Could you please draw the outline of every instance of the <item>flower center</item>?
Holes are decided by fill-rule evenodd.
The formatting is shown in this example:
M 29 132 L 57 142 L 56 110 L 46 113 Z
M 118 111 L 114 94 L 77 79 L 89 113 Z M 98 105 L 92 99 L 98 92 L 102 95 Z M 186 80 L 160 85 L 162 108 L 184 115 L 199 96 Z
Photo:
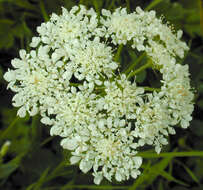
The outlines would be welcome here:
M 119 141 L 115 142 L 113 140 L 109 139 L 104 139 L 100 141 L 99 141 L 96 146 L 96 150 L 106 159 L 107 158 L 113 157 L 118 151 L 120 143 Z

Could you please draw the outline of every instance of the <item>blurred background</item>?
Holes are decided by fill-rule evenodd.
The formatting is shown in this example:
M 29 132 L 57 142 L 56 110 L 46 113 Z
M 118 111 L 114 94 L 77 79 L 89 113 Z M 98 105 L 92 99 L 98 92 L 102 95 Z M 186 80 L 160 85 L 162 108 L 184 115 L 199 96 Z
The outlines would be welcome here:
M 157 190 L 203 190 L 203 0 L 79 0 L 0 0 L 0 190 L 45 190 L 88 189 L 127 189 L 132 190 L 136 189 Z M 158 156 L 152 151 L 150 158 L 145 158 L 142 167 L 142 174 L 137 180 L 131 179 L 125 182 L 119 183 L 114 181 L 110 182 L 103 180 L 100 186 L 94 185 L 91 173 L 83 174 L 78 168 L 78 166 L 71 166 L 69 162 L 70 153 L 62 149 L 59 137 L 50 137 L 49 132 L 49 127 L 41 125 L 39 116 L 22 118 L 17 118 L 16 113 L 17 109 L 12 107 L 12 96 L 14 95 L 11 91 L 6 89 L 7 84 L 2 75 L 11 67 L 10 61 L 17 56 L 20 49 L 25 49 L 29 51 L 29 46 L 32 36 L 37 35 L 36 29 L 41 23 L 49 20 L 49 16 L 53 12 L 60 14 L 62 5 L 70 11 L 71 7 L 80 4 L 86 5 L 88 8 L 93 7 L 98 13 L 103 8 L 111 10 L 120 7 L 126 7 L 129 12 L 135 11 L 136 6 L 140 6 L 143 10 L 156 10 L 158 16 L 164 15 L 164 19 L 174 26 L 175 30 L 182 29 L 184 33 L 183 40 L 190 46 L 190 50 L 185 57 L 182 64 L 188 64 L 190 68 L 191 78 L 191 85 L 193 86 L 195 94 L 195 109 L 193 115 L 193 120 L 190 127 L 185 130 L 176 127 L 177 134 L 169 137 L 170 144 L 164 148 L 163 152 L 168 152 L 166 155 L 162 154 Z M 126 47 L 119 58 L 122 62 L 126 59 L 135 60 L 138 56 Z M 157 79 L 143 71 L 138 76 L 136 80 L 141 84 L 144 80 L 154 81 Z M 175 151 L 185 153 L 177 155 Z

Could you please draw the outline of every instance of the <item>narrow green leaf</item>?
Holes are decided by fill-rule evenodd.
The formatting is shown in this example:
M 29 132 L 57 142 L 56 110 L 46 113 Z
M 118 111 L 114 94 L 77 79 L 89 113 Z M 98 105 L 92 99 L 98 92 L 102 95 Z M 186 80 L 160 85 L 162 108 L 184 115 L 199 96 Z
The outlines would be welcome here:
M 146 168 L 143 164 L 141 167 L 145 169 L 143 173 L 137 178 L 139 179 L 136 179 L 134 184 L 128 189 L 130 190 L 134 190 L 139 186 L 141 185 L 145 187 L 153 183 L 154 180 L 160 175 L 161 175 L 161 172 L 167 167 L 170 162 L 172 158 L 173 157 L 167 157 L 165 158 L 164 158 L 156 164 L 152 166 L 147 165 Z
M 197 183 L 199 183 L 199 180 L 198 179 L 192 171 L 183 163 L 178 160 L 175 160 L 175 162 L 176 162 L 183 167 L 191 178 Z
M 49 17 L 46 11 L 43 0 L 40 0 L 39 7 L 40 5 L 41 12 L 44 19 L 44 21 L 48 21 L 49 19 Z
M 159 172 L 160 175 L 168 180 L 168 181 L 172 181 L 184 186 L 189 186 L 189 185 L 180 180 L 174 178 L 172 175 L 165 171 L 156 171 Z
M 11 25 L 14 24 L 14 21 L 10 19 L 0 19 L 0 23 Z
M 115 62 L 118 62 L 120 57 L 121 52 L 123 48 L 123 47 L 122 43 L 121 46 L 120 44 L 117 50 L 116 54 L 114 58 Z
M 143 71 L 136 75 L 136 77 L 135 81 L 138 83 L 142 83 L 145 79 L 147 74 L 145 70 L 143 70 Z
M 40 144 L 40 148 L 41 147 L 45 145 L 49 142 L 55 137 L 53 136 L 51 136 L 47 138 Z
M 32 132 L 31 137 L 31 142 L 34 144 L 38 143 L 39 141 L 41 130 L 40 125 L 39 127 L 40 120 L 40 116 L 38 115 L 34 115 L 36 116 L 32 117 L 31 130 L 31 134 Z
M 35 184 L 36 183 L 34 183 L 30 185 L 25 189 L 28 190 L 32 190 L 34 188 Z
M 163 184 L 163 180 L 160 180 L 159 183 L 158 190 L 164 190 Z
M 6 178 L 10 176 L 19 166 L 22 159 L 25 154 L 26 153 L 23 153 L 17 156 L 17 157 L 10 161 L 6 164 L 4 164 L 0 165 L 0 179 Z
M 199 180 L 198 179 L 192 171 L 186 166 L 184 166 L 185 169 L 192 179 L 197 183 L 199 183 Z
M 139 186 L 145 182 L 149 177 L 149 175 L 148 170 L 150 166 L 150 162 L 149 161 L 147 165 L 144 169 L 144 170 L 140 176 L 136 179 L 134 183 L 128 190 L 134 190 Z
M 49 181 L 59 176 L 61 177 L 62 176 L 72 175 L 73 173 L 73 171 L 69 169 L 66 168 L 67 164 L 66 160 L 62 162 L 49 174 L 49 175 L 46 180 L 47 181 Z
M 135 66 L 146 56 L 146 53 L 141 54 L 129 67 L 123 72 L 126 74 L 127 74 L 132 71 Z
M 163 1 L 164 0 L 153 0 L 145 9 L 145 11 L 147 11 L 153 8 Z
M 37 8 L 31 4 L 30 5 L 29 1 L 25 0 L 0 0 L 0 3 L 4 3 L 4 2 L 13 4 L 20 7 L 30 10 L 37 10 Z
M 7 163 L 9 164 L 4 164 L 0 165 L 0 179 L 6 178 L 18 168 L 18 165 L 13 163 Z
M 134 76 L 148 68 L 152 66 L 152 64 L 151 60 L 148 60 L 148 62 L 134 71 L 130 73 L 129 72 L 128 78 L 130 78 Z
M 203 4 L 202 0 L 199 0 L 200 14 L 200 20 L 201 32 L 203 35 Z
M 16 125 L 15 124 L 21 119 L 17 116 L 13 121 L 3 132 L 0 136 L 1 141 L 2 140 L 5 139 L 5 138 L 7 135 L 8 134 L 14 129 L 12 128 Z
M 48 169 L 45 169 L 43 173 L 41 175 L 38 181 L 30 185 L 25 189 L 27 190 L 39 190 L 43 184 L 46 180 L 47 176 L 49 172 L 49 169 L 51 168 L 46 168 Z
M 130 11 L 130 1 L 128 0 L 126 0 L 126 3 L 127 11 Z
M 93 4 L 98 15 L 100 15 L 100 4 L 98 4 L 102 1 L 99 2 L 98 0 L 93 0 Z
M 160 92 L 162 90 L 159 88 L 154 88 L 150 87 L 146 86 L 148 87 L 143 87 L 145 91 L 151 91 L 151 92 L 155 91 Z
M 42 174 L 40 178 L 36 183 L 35 188 L 34 186 L 34 190 L 39 190 L 40 188 L 46 180 L 47 174 L 48 176 L 49 168 L 45 169 L 45 170 Z

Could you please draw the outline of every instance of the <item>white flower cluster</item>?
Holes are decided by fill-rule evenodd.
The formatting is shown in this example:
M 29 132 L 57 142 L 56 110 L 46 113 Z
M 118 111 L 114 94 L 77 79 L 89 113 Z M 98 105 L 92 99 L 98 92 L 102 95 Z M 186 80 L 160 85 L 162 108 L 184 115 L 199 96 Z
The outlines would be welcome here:
M 52 14 L 50 21 L 42 24 L 37 29 L 39 36 L 33 38 L 30 45 L 33 49 L 28 53 L 20 49 L 20 59 L 12 59 L 12 65 L 15 69 L 5 73 L 4 78 L 9 82 L 8 87 L 17 94 L 13 97 L 13 105 L 20 108 L 17 114 L 22 118 L 28 113 L 32 116 L 40 113 L 42 117 L 41 122 L 51 126 L 51 135 L 60 135 L 63 139 L 61 143 L 62 147 L 73 152 L 69 162 L 73 164 L 78 163 L 81 170 L 85 173 L 92 170 L 95 184 L 99 184 L 104 177 L 110 181 L 114 178 L 118 181 L 123 181 L 131 177 L 136 178 L 140 173 L 139 169 L 142 163 L 142 158 L 137 155 L 139 148 L 148 145 L 154 146 L 157 153 L 161 152 L 161 147 L 168 143 L 167 138 L 168 134 L 175 134 L 174 126 L 179 124 L 183 128 L 188 127 L 193 109 L 193 94 L 191 90 L 188 70 L 188 66 L 177 63 L 177 58 L 183 58 L 184 52 L 189 49 L 186 44 L 180 40 L 182 31 L 174 32 L 160 19 L 156 18 L 154 11 L 146 12 L 137 7 L 136 12 L 128 14 L 126 9 L 117 8 L 113 13 L 103 9 L 100 18 L 92 8 L 88 10 L 83 6 L 75 6 L 69 12 L 64 7 L 60 16 Z M 163 77 L 161 91 L 149 93 L 142 87 L 138 87 L 135 82 L 130 82 L 125 74 L 116 75 L 119 65 L 114 59 L 112 44 L 115 46 L 128 43 L 139 51 L 145 51 L 155 68 L 159 69 Z

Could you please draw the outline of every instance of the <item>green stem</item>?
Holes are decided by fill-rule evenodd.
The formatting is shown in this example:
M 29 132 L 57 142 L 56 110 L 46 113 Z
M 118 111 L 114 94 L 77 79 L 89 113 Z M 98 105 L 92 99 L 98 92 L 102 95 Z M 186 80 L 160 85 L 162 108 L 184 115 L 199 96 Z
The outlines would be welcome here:
M 152 63 L 151 60 L 147 62 L 147 63 L 136 70 L 132 72 L 128 75 L 128 78 L 130 78 L 142 71 L 146 69 L 147 68 L 151 67 Z
M 21 118 L 17 116 L 13 121 L 8 127 L 5 131 L 4 129 L 4 132 L 0 135 L 0 139 L 5 139 L 6 136 L 8 136 L 6 135 L 10 133 L 12 129 L 15 125 L 20 119 Z
M 85 4 L 84 0 L 80 0 L 79 3 L 80 4 Z
M 142 55 L 137 58 L 139 59 L 135 59 L 137 60 L 127 68 L 124 72 L 124 74 L 128 74 L 137 64 L 138 63 L 143 59 L 146 54 L 147 53 L 143 53 Z
M 143 87 L 145 91 L 153 91 L 151 92 L 156 91 L 158 92 L 162 90 L 159 88 L 145 87 Z
M 100 14 L 99 5 L 97 0 L 94 0 L 93 3 L 95 7 L 95 9 L 97 13 L 98 16 L 100 16 Z
M 109 10 L 115 6 L 115 0 L 112 0 L 110 5 L 109 6 Z
M 115 62 L 118 62 L 121 52 L 123 48 L 123 47 L 122 43 L 121 46 L 120 44 L 116 53 L 115 58 L 114 57 Z
M 47 138 L 40 144 L 41 148 L 43 146 L 49 142 L 55 137 L 51 136 Z
M 32 137 L 31 135 L 31 140 L 34 144 L 39 141 L 39 138 L 41 134 L 40 135 L 41 131 L 41 128 L 39 127 L 40 119 L 40 115 L 38 114 L 32 117 L 31 129 Z
M 189 169 L 191 168 L 188 168 L 185 164 L 180 161 L 176 159 L 174 161 L 183 167 L 185 170 L 191 177 L 195 182 L 199 184 L 199 181 L 195 174 Z
M 169 157 L 203 157 L 203 151 L 192 151 L 190 152 L 173 152 L 169 153 L 169 152 L 157 154 L 158 153 L 144 152 L 138 153 L 137 156 L 140 156 L 144 158 L 154 158 Z
M 148 11 L 154 7 L 156 6 L 164 0 L 154 0 L 143 10 Z
M 43 0 L 40 0 L 39 4 L 42 14 L 43 17 L 45 22 L 47 22 L 49 19 L 49 17 L 47 13 L 44 5 Z
M 70 86 L 77 87 L 81 84 L 78 83 L 70 83 Z
M 126 5 L 127 3 L 126 7 L 127 5 L 127 11 L 130 12 L 130 1 L 128 0 L 126 0 Z

